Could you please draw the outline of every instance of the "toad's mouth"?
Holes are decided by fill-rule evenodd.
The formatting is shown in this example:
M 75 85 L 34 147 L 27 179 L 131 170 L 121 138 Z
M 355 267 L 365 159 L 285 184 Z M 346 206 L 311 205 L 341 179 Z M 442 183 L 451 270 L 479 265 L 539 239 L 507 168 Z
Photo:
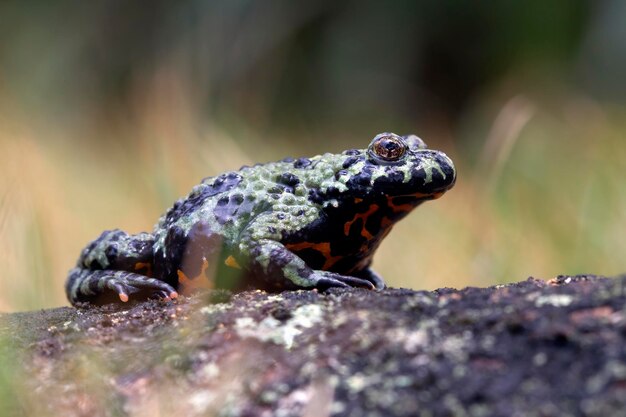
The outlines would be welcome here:
M 432 193 L 414 193 L 410 194 L 398 195 L 395 197 L 412 198 L 418 200 L 432 200 L 440 198 L 446 191 L 446 190 L 436 192 Z
M 444 177 L 440 177 L 435 181 L 426 182 L 423 176 L 415 176 L 409 183 L 396 186 L 386 186 L 383 193 L 391 197 L 404 197 L 419 200 L 428 200 L 437 199 L 454 186 L 456 181 L 456 177 L 453 172 Z

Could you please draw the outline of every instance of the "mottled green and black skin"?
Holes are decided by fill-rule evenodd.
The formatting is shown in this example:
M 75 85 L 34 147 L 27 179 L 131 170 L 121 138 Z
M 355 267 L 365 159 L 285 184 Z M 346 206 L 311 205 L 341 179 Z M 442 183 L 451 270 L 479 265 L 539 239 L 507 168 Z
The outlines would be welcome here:
M 256 165 L 205 179 L 185 198 L 177 201 L 160 220 L 152 232 L 129 235 L 119 230 L 106 231 L 82 251 L 76 268 L 70 271 L 66 286 L 68 298 L 73 303 L 88 302 L 96 304 L 146 297 L 174 298 L 194 281 L 218 282 L 231 269 L 238 271 L 240 283 L 271 290 L 352 286 L 374 289 L 384 289 L 384 281 L 370 269 L 373 253 L 394 224 L 423 201 L 437 198 L 454 185 L 456 175 L 452 161 L 442 152 L 427 149 L 423 141 L 412 135 L 402 137 L 391 133 L 384 133 L 376 136 L 367 149 L 352 149 L 344 152 Z

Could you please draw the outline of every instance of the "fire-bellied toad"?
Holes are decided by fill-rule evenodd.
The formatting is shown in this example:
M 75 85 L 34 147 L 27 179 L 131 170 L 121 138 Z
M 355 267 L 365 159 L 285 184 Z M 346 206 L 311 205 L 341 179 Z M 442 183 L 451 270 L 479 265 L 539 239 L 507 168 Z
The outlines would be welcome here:
M 454 185 L 456 175 L 452 161 L 442 152 L 427 149 L 423 141 L 414 135 L 400 136 L 388 132 L 376 135 L 367 149 L 355 149 L 333 154 L 261 164 L 205 179 L 185 198 L 177 201 L 158 222 L 153 232 L 130 235 L 120 230 L 106 231 L 82 251 L 76 268 L 70 270 L 66 286 L 67 296 L 72 303 L 87 302 L 99 304 L 115 301 L 151 297 L 170 299 L 201 281 L 220 286 L 251 284 L 258 288 L 279 289 L 345 287 L 384 288 L 384 281 L 370 269 L 373 253 L 395 223 L 423 201 L 437 198 Z

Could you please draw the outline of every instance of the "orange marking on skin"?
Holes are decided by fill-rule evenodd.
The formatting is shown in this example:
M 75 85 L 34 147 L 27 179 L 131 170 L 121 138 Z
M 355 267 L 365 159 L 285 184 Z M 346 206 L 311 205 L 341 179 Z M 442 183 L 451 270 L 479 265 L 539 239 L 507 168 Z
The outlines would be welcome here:
M 367 230 L 364 225 L 361 231 L 361 236 L 362 236 L 368 241 L 374 238 L 374 236 L 368 231 Z
M 394 210 L 394 212 L 406 212 L 412 210 L 415 206 L 411 204 L 407 204 L 397 205 L 393 203 L 393 197 L 387 195 L 388 206 Z M 412 197 L 416 199 L 432 199 L 432 200 L 440 198 L 445 192 L 439 192 L 431 194 L 417 193 L 404 196 L 397 196 L 400 197 Z
M 361 203 L 364 200 L 361 198 L 356 198 L 355 196 L 354 201 L 354 203 L 357 204 Z
M 393 223 L 388 217 L 384 217 L 381 221 L 381 228 L 386 230 L 387 229 L 393 225 Z
M 178 282 L 182 285 L 186 285 L 191 282 L 191 281 L 182 270 L 177 270 Z
M 122 293 L 117 295 L 119 296 L 119 297 L 121 301 L 125 303 L 126 302 L 128 302 L 129 298 L 127 294 Z
M 236 260 L 232 255 L 229 255 L 225 260 L 224 262 L 226 266 L 237 269 L 242 269 L 241 267 Z
M 360 248 L 358 253 L 363 254 L 372 254 L 378 247 L 382 241 L 390 232 L 392 228 L 393 223 L 387 218 L 383 218 L 381 223 L 382 227 L 382 232 L 379 236 L 374 239 L 364 241 Z M 363 269 L 359 264 L 358 270 Z M 371 255 L 367 258 L 371 257 Z
M 368 240 L 374 239 L 372 234 L 368 232 L 365 226 L 368 217 L 377 211 L 380 207 L 376 204 L 372 204 L 366 212 L 362 213 L 356 213 L 352 220 L 349 221 L 344 224 L 344 233 L 347 237 L 349 235 L 350 229 L 353 223 L 359 219 L 363 219 L 363 224 L 361 232 L 361 236 L 362 236 Z
M 212 283 L 207 279 L 198 279 L 203 277 L 205 273 L 209 266 L 209 263 L 206 258 L 203 257 L 203 262 L 200 273 L 192 278 L 188 277 L 181 269 L 177 270 L 178 280 L 180 288 L 180 292 L 184 294 L 189 294 L 197 289 L 212 289 L 213 287 Z M 178 293 L 173 293 L 169 296 L 172 298 L 176 298 L 178 295 Z
M 414 205 L 410 204 L 406 204 L 398 205 L 394 204 L 393 199 L 393 197 L 387 196 L 388 205 L 394 212 L 395 213 L 407 212 L 413 209 Z
M 306 242 L 299 243 L 287 244 L 284 246 L 291 251 L 298 251 L 304 249 L 311 249 L 315 250 L 319 252 L 323 255 L 325 259 L 325 263 L 322 267 L 323 270 L 327 270 L 333 266 L 337 262 L 342 259 L 342 256 L 331 256 L 331 246 L 329 242 L 314 243 Z
M 145 268 L 147 270 L 146 271 L 145 275 L 149 277 L 153 276 L 152 275 L 152 267 L 151 263 L 137 262 L 134 267 L 135 271 L 138 271 Z

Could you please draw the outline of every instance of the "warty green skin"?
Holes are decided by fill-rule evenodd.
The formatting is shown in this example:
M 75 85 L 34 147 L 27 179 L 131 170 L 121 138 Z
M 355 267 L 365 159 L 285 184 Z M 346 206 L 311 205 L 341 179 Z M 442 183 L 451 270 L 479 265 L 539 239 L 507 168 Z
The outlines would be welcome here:
M 224 275 L 233 281 L 224 285 L 236 288 L 248 286 L 277 290 L 299 288 L 326 288 L 334 286 L 354 286 L 375 289 L 385 288 L 383 280 L 369 268 L 373 253 L 394 223 L 423 201 L 437 198 L 454 185 L 456 175 L 452 161 L 442 152 L 427 149 L 420 139 L 411 135 L 401 137 L 387 132 L 376 136 L 368 148 L 335 154 L 328 153 L 310 158 L 290 159 L 247 167 L 204 180 L 162 216 L 152 232 L 129 235 L 119 230 L 106 231 L 83 251 L 76 267 L 70 272 L 65 289 L 72 304 L 83 302 L 100 303 L 146 297 L 174 298 L 191 283 L 202 280 L 213 285 Z

